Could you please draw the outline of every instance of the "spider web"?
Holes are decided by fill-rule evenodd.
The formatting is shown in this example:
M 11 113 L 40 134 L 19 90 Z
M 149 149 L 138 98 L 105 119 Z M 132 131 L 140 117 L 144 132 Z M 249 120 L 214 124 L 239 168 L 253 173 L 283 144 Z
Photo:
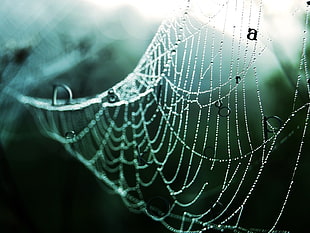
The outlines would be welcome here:
M 303 24 L 294 36 L 299 46 L 297 72 L 290 78 L 292 87 L 287 95 L 290 101 L 289 114 L 285 115 L 278 112 L 264 93 L 264 85 L 268 80 L 267 73 L 271 70 L 283 70 L 284 65 L 280 57 L 275 55 L 276 46 L 281 46 L 281 42 L 267 19 L 266 13 L 267 9 L 263 1 L 210 0 L 205 3 L 201 1 L 187 1 L 182 9 L 162 23 L 152 41 L 133 72 L 110 89 L 94 97 L 73 99 L 70 87 L 63 85 L 54 86 L 54 98 L 44 99 L 27 96 L 13 89 L 11 84 L 2 90 L 27 106 L 34 115 L 43 134 L 63 144 L 66 149 L 97 176 L 107 187 L 120 196 L 127 207 L 134 212 L 143 212 L 161 223 L 173 232 L 201 232 L 211 229 L 222 231 L 226 229 L 242 232 L 253 231 L 273 231 L 283 212 L 288 199 L 305 142 L 308 128 L 310 110 L 309 103 L 310 94 L 306 52 L 308 27 L 308 8 L 306 3 L 294 6 L 288 17 L 295 20 L 302 16 Z M 252 196 L 273 153 L 292 135 L 297 138 L 299 143 L 295 153 L 296 159 L 286 192 L 272 224 L 261 229 L 244 227 L 240 223 L 249 200 Z M 61 91 L 68 93 L 68 99 L 60 99 L 56 96 Z

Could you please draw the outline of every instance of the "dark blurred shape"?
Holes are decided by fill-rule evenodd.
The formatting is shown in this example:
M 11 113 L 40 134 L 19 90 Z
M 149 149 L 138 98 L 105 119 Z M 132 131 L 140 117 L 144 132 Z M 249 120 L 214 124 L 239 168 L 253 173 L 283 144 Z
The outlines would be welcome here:
M 18 222 L 16 226 L 8 226 L 10 225 L 1 226 L 2 230 L 14 229 L 18 228 L 20 232 L 23 228 L 28 230 L 26 232 L 38 233 L 39 231 L 33 223 L 29 216 L 21 199 L 15 182 L 11 174 L 9 164 L 6 158 L 4 150 L 0 141 L 0 188 L 3 200 L 4 200 L 8 207 L 12 212 Z
M 18 49 L 15 51 L 13 60 L 16 64 L 20 65 L 25 62 L 28 57 L 30 54 L 31 49 L 28 47 L 26 48 L 22 48 Z

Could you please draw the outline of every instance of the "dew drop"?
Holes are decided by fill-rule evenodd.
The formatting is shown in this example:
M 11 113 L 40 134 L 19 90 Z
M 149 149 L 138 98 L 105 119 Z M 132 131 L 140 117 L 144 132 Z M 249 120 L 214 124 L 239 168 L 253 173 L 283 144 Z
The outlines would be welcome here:
M 108 92 L 108 98 L 107 96 L 108 100 L 109 103 L 114 103 L 118 101 L 119 100 L 117 95 L 115 93 L 113 89 L 110 89 Z
M 75 137 L 75 131 L 71 130 L 73 131 L 66 132 L 65 135 L 66 140 L 67 139 L 71 139 Z
M 176 54 L 176 50 L 172 49 L 174 50 L 171 50 L 171 55 L 175 55 Z
M 92 120 L 89 125 L 91 126 L 89 127 L 93 127 L 96 123 L 96 120 Z

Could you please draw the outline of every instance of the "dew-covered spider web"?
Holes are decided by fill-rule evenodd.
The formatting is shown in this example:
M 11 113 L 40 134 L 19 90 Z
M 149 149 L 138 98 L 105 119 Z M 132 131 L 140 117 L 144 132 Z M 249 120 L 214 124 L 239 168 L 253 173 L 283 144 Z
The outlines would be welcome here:
M 30 72 L 20 64 L 2 64 L 2 96 L 8 99 L 14 97 L 29 109 L 34 116 L 42 133 L 64 145 L 67 151 L 82 163 L 111 190 L 119 195 L 127 207 L 134 212 L 143 212 L 173 232 L 204 232 L 211 229 L 222 231 L 226 230 L 264 232 L 278 230 L 277 225 L 289 198 L 300 158 L 306 153 L 302 148 L 309 141 L 310 85 L 308 48 L 309 44 L 309 1 L 275 1 L 278 5 L 261 0 L 187 0 L 174 14 L 163 21 L 154 37 L 135 69 L 125 79 L 94 97 L 76 98 L 70 87 L 64 84 L 55 84 L 53 95 L 45 99 L 26 95 L 27 77 L 22 78 L 25 87 L 17 89 L 12 76 L 13 71 L 22 77 Z M 294 138 L 294 162 L 284 190 L 276 205 L 277 213 L 267 226 L 245 226 L 241 224 L 250 202 L 264 174 L 265 168 L 273 156 L 290 138 Z M 286 89 L 274 89 L 278 92 L 284 92 L 285 99 L 273 99 L 266 91 L 266 83 L 271 82 L 271 72 L 276 72 Z M 53 63 L 42 72 L 30 71 L 37 77 L 50 77 L 66 68 Z M 63 58 L 70 65 L 88 57 L 81 52 Z M 45 48 L 37 46 L 35 51 L 44 59 Z M 58 98 L 60 92 L 66 93 L 67 99 Z M 38 60 L 31 63 L 41 65 Z M 287 112 L 281 111 L 283 104 Z M 52 46 L 48 52 L 54 53 Z M 286 64 L 286 58 L 292 63 Z

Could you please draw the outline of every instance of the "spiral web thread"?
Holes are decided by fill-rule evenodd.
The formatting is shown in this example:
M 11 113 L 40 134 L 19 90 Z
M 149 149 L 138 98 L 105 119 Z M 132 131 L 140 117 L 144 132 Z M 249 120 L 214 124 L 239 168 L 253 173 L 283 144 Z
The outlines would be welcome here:
M 300 35 L 300 61 L 298 73 L 294 78 L 294 91 L 287 95 L 293 99 L 290 113 L 286 118 L 278 117 L 273 108 L 268 108 L 262 89 L 265 80 L 263 72 L 268 64 L 260 65 L 271 54 L 273 42 L 264 20 L 264 6 L 263 2 L 249 1 L 222 0 L 209 2 L 206 6 L 194 1 L 188 1 L 178 15 L 163 22 L 151 43 L 134 71 L 112 88 L 93 98 L 62 100 L 41 99 L 25 96 L 10 89 L 6 91 L 28 107 L 38 121 L 40 130 L 51 138 L 63 144 L 68 151 L 89 169 L 109 188 L 119 195 L 130 210 L 145 213 L 155 220 L 159 221 L 173 232 L 201 232 L 211 228 L 221 231 L 225 229 L 234 229 L 238 231 L 273 231 L 283 211 L 291 190 L 295 174 L 306 138 L 310 111 L 309 104 L 310 92 L 308 83 L 309 77 L 306 56 L 308 25 L 308 9 L 307 4 L 301 10 L 304 15 L 303 31 Z M 296 150 L 296 161 L 286 194 L 273 224 L 266 230 L 262 230 L 240 226 L 242 215 L 271 155 L 292 134 L 287 129 L 297 116 L 299 119 L 299 146 Z M 257 40 L 247 38 L 249 27 L 258 31 Z

